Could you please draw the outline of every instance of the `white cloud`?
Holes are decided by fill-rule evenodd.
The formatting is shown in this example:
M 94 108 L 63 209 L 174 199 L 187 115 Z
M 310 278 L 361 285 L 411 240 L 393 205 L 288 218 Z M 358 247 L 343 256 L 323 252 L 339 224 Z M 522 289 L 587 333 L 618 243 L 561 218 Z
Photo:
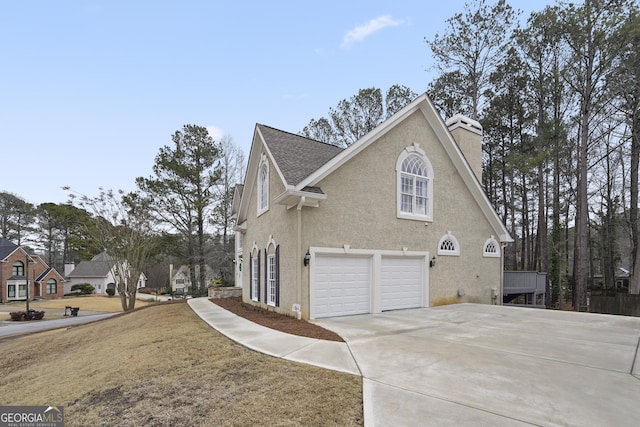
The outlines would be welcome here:
M 215 126 L 206 126 L 206 128 L 210 136 L 216 141 L 220 140 L 224 135 L 225 134 L 223 130 Z
M 390 15 L 385 15 L 371 20 L 367 23 L 356 27 L 348 32 L 347 33 L 344 38 L 341 45 L 342 48 L 350 48 L 354 43 L 359 42 L 378 31 L 384 28 L 402 25 L 405 21 L 395 19 Z

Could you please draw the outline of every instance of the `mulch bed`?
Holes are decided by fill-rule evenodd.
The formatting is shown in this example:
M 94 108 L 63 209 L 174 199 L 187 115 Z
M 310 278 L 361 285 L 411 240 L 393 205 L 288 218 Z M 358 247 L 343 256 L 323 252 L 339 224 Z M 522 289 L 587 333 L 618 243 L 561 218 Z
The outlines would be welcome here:
M 266 309 L 242 302 L 241 297 L 224 298 L 210 299 L 210 301 L 233 313 L 263 326 L 283 332 L 295 335 L 325 340 L 343 342 L 345 341 L 337 334 L 312 323 L 302 320 L 298 320 L 292 317 L 271 311 Z

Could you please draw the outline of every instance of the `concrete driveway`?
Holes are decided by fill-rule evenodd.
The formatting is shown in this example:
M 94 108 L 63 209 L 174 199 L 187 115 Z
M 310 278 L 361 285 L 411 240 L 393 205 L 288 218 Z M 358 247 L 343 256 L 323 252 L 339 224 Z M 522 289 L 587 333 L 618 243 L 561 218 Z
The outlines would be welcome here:
M 315 322 L 340 334 L 346 341 L 364 378 L 365 421 L 367 426 L 441 426 L 445 425 L 500 426 L 528 425 L 549 426 L 637 426 L 640 419 L 640 357 L 638 353 L 640 334 L 640 318 L 472 304 L 461 304 L 439 307 L 324 319 Z

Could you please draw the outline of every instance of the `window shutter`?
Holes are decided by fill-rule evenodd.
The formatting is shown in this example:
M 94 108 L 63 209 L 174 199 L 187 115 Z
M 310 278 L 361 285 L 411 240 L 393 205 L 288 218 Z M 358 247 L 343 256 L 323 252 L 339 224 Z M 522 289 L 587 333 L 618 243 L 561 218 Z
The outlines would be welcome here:
M 250 299 L 253 299 L 253 281 L 255 272 L 253 270 L 253 261 L 252 263 L 253 258 L 252 254 L 250 254 L 249 265 L 249 272 L 250 282 L 249 286 L 250 292 Z
M 264 298 L 264 302 L 268 304 L 268 289 L 269 285 L 268 280 L 268 265 L 267 267 L 268 259 L 267 250 L 266 247 L 264 251 L 265 257 L 264 255 L 265 264 L 264 275 L 265 279 L 264 283 L 265 283 L 264 289 L 265 291 Z
M 279 307 L 280 299 L 280 271 L 279 266 L 280 257 L 279 250 L 279 244 L 276 248 L 275 253 L 275 289 L 276 287 L 275 304 L 278 308 Z
M 257 280 L 257 291 L 256 289 L 257 294 L 256 296 L 258 301 L 260 301 L 260 263 L 261 265 L 260 258 L 260 251 L 258 250 L 257 270 L 256 274 Z

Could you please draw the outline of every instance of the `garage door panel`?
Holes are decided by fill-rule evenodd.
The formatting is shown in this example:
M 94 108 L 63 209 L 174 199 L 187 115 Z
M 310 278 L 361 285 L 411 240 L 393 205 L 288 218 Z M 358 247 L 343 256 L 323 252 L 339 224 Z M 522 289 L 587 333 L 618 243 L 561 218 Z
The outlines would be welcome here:
M 335 316 L 370 313 L 370 307 L 371 259 L 340 256 L 316 256 L 315 261 L 314 306 L 316 318 Z
M 424 258 L 405 258 L 383 257 L 381 268 L 381 310 L 387 310 L 422 307 L 424 285 Z

